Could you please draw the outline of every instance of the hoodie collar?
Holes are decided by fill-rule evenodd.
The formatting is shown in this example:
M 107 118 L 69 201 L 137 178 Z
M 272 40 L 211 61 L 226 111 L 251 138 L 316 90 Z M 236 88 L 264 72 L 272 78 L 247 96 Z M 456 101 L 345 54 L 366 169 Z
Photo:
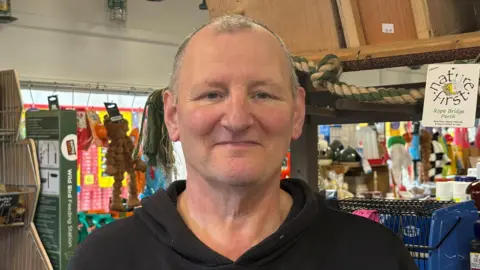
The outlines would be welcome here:
M 176 206 L 178 195 L 186 189 L 186 181 L 174 181 L 166 191 L 160 190 L 150 197 L 142 201 L 142 207 L 135 211 L 135 215 L 141 219 L 161 243 L 168 246 L 172 250 L 182 255 L 182 257 L 199 267 L 220 267 L 233 264 L 252 267 L 264 266 L 275 260 L 289 249 L 298 240 L 313 221 L 323 211 L 323 203 L 319 203 L 319 198 L 308 186 L 304 181 L 297 179 L 286 179 L 281 181 L 281 187 L 293 197 L 293 203 L 289 214 L 284 222 L 277 231 L 246 252 L 235 262 L 217 253 L 201 242 L 186 225 L 177 210 Z

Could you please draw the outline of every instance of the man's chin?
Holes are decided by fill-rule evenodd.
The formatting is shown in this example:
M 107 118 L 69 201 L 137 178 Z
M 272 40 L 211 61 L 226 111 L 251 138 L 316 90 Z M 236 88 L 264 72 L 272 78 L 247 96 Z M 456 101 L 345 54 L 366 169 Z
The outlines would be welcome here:
M 261 174 L 249 173 L 245 173 L 237 174 L 227 173 L 225 174 L 217 174 L 215 178 L 217 182 L 233 187 L 246 187 L 253 186 L 257 185 L 261 183 L 264 176 L 260 175 Z
M 260 179 L 254 179 L 250 178 L 246 179 L 242 178 L 230 178 L 228 179 L 224 179 L 222 182 L 232 187 L 247 187 L 254 186 L 258 185 L 261 181 Z

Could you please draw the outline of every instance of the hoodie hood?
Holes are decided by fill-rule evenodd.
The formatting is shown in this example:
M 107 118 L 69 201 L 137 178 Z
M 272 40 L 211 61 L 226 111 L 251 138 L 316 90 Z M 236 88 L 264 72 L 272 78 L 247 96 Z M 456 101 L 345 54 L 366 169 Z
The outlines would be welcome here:
M 141 220 L 159 242 L 178 254 L 185 260 L 199 268 L 208 268 L 215 269 L 234 264 L 239 266 L 252 267 L 259 267 L 268 265 L 287 251 L 302 237 L 305 231 L 314 220 L 319 217 L 325 207 L 322 198 L 312 191 L 304 181 L 296 179 L 286 179 L 281 181 L 281 188 L 290 194 L 293 199 L 292 209 L 284 222 L 277 231 L 249 250 L 234 262 L 212 250 L 198 239 L 186 225 L 177 210 L 176 205 L 178 195 L 186 189 L 186 181 L 174 181 L 166 191 L 160 190 L 142 201 L 142 207 L 135 210 L 135 216 Z

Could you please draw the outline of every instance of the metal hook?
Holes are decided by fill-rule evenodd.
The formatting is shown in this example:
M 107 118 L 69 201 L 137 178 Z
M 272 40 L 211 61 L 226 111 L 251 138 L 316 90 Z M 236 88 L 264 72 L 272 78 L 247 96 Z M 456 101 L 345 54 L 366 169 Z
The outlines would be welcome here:
M 134 93 L 132 102 L 131 106 L 132 110 L 134 107 L 135 100 L 136 98 L 136 93 L 135 95 Z
M 71 88 L 72 92 L 72 110 L 74 110 L 74 95 L 75 91 L 74 93 L 75 86 L 76 85 L 72 84 L 72 90 Z
M 103 85 L 103 91 L 106 92 L 107 98 L 106 97 L 107 101 L 107 102 L 111 102 L 114 100 L 110 100 L 109 92 L 106 90 L 107 86 L 105 85 Z
M 56 94 L 55 93 L 57 92 L 58 87 L 57 82 L 54 82 L 55 87 L 54 88 L 52 95 L 52 96 Z
M 29 91 L 31 99 L 31 108 L 34 108 L 35 106 L 34 97 L 33 99 L 32 85 L 30 80 L 28 84 L 29 90 Z
M 91 90 L 91 86 L 92 85 L 88 84 L 85 86 L 90 89 L 89 94 L 87 98 L 86 107 L 87 110 L 89 106 L 89 102 L 92 91 Z

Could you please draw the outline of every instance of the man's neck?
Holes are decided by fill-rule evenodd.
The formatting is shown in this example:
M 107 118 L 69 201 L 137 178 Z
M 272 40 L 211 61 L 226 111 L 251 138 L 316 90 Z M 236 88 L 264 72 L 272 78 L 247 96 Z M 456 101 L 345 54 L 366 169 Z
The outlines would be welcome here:
M 286 218 L 292 206 L 292 198 L 288 193 L 280 189 L 277 181 L 267 186 L 246 188 L 222 188 L 214 187 L 202 179 L 188 179 L 186 190 L 179 196 L 177 207 L 180 214 L 191 231 L 205 244 L 220 254 L 234 261 L 249 249 L 276 231 Z

